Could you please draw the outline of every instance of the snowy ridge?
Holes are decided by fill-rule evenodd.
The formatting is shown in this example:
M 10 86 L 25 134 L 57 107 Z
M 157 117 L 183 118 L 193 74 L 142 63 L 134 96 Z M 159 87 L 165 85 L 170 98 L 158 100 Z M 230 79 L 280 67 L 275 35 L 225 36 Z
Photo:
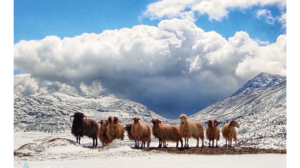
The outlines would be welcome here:
M 112 96 L 92 97 L 74 95 L 70 95 L 61 93 L 44 94 L 36 96 L 29 96 L 25 94 L 14 92 L 14 131 L 30 131 L 53 132 L 69 132 L 72 124 L 69 116 L 80 110 L 82 112 L 88 117 L 100 122 L 101 119 L 106 119 L 110 116 L 117 116 L 123 125 L 128 123 L 132 123 L 132 118 L 135 116 L 139 116 L 141 120 L 150 123 L 152 117 L 159 118 L 164 122 L 166 119 L 152 111 L 143 105 L 129 100 L 120 99 Z
M 240 126 L 237 130 L 240 143 L 244 146 L 248 146 L 264 148 L 285 149 L 286 147 L 286 78 L 276 75 L 261 73 L 256 77 L 249 81 L 233 95 L 206 108 L 199 112 L 188 117 L 188 118 L 202 122 L 203 124 L 210 119 L 216 119 L 223 122 L 221 126 L 227 123 L 231 120 L 237 120 Z

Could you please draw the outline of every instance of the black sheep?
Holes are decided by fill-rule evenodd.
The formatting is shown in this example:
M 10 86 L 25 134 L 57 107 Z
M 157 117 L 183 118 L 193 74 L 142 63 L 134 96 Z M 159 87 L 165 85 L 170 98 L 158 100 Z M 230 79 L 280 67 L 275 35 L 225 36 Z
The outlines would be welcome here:
M 80 144 L 80 138 L 84 136 L 88 136 L 89 138 L 93 138 L 93 147 L 96 147 L 97 145 L 97 137 L 99 130 L 99 128 L 97 122 L 91 119 L 83 119 L 87 117 L 82 113 L 80 112 L 76 112 L 74 115 L 70 116 L 70 118 L 72 117 L 74 118 L 73 121 L 71 133 L 76 137 L 76 142 Z

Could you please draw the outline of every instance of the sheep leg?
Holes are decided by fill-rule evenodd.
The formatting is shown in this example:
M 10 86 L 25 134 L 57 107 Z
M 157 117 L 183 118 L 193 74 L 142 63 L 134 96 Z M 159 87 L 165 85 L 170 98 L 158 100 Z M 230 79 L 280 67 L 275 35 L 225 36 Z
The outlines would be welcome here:
M 176 143 L 176 149 L 178 146 L 178 140 Z
M 227 147 L 227 139 L 224 141 L 226 142 L 225 146 Z
M 95 139 L 95 146 L 96 148 L 98 144 L 97 140 L 97 136 Z
M 218 141 L 216 139 L 216 148 L 218 148 Z
M 189 140 L 187 137 L 187 149 L 189 146 L 188 140 Z
M 197 138 L 197 144 L 196 146 L 198 149 L 199 145 L 199 138 Z
M 159 138 L 159 144 L 158 148 L 161 148 L 162 144 L 162 139 Z
M 79 135 L 79 143 L 80 145 L 80 141 L 81 137 Z
M 212 147 L 214 147 L 214 140 L 212 140 Z
M 208 146 L 210 149 L 210 143 L 211 141 L 209 140 Z
M 183 140 L 180 140 L 181 144 L 181 148 L 183 148 Z

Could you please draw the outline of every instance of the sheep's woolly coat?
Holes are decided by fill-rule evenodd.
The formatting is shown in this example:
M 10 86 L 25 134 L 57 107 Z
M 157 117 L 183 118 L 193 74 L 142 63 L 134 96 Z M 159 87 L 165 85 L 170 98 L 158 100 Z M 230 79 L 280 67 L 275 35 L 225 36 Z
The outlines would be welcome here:
M 181 145 L 182 143 L 182 137 L 180 133 L 179 128 L 178 126 L 167 125 L 163 125 L 159 119 L 152 119 L 152 121 L 151 121 L 153 125 L 152 128 L 152 132 L 155 137 L 161 139 L 163 142 L 168 141 L 176 142 L 181 141 Z
M 201 123 L 196 121 L 188 121 L 186 116 L 187 115 L 183 114 L 179 117 L 181 118 L 179 119 L 184 118 L 186 122 L 183 123 L 185 124 L 180 123 L 180 133 L 182 136 L 183 137 L 192 138 L 190 137 L 196 138 L 196 139 L 200 137 L 200 139 L 204 139 L 204 131 L 203 127 Z
M 108 121 L 108 127 L 107 131 L 109 136 L 111 136 L 111 139 L 119 139 L 124 140 L 124 132 L 125 132 L 124 128 L 120 122 L 117 117 L 109 117 L 108 119 L 109 123 Z
M 129 140 L 134 140 L 134 138 L 131 133 L 132 124 L 126 124 L 125 131 L 126 129 Z
M 231 142 L 230 143 L 231 146 L 232 144 L 232 140 L 233 138 L 236 144 L 237 139 L 237 135 L 236 131 L 234 127 L 240 128 L 239 127 L 239 123 L 238 125 L 237 121 L 233 120 L 223 126 L 222 129 L 222 134 L 223 136 L 226 140 L 226 144 L 227 146 L 227 141 Z
M 100 127 L 98 135 L 99 140 L 101 141 L 102 145 L 104 145 L 110 142 L 111 142 L 111 136 L 109 136 L 107 130 L 108 124 L 108 120 L 101 120 L 99 123 L 101 124 Z
M 221 123 L 216 120 L 212 120 L 214 121 L 214 133 L 215 133 L 214 137 L 218 142 L 220 139 L 220 129 L 218 125 Z
M 206 132 L 206 136 L 208 140 L 215 140 L 219 141 L 220 137 L 220 130 L 218 126 L 219 123 L 221 123 L 216 120 L 209 120 L 205 123 L 207 124 Z
M 72 131 L 71 129 L 72 134 L 76 136 L 76 142 L 80 144 L 80 138 L 84 136 L 88 136 L 89 138 L 93 138 L 93 146 L 97 146 L 97 138 L 99 130 L 99 128 L 97 122 L 91 119 L 83 119 L 87 117 L 82 113 L 81 112 L 77 112 L 69 118 L 74 117 L 72 127 Z
M 202 140 L 202 148 L 204 144 L 203 139 L 204 141 L 204 131 L 203 127 L 201 123 L 196 121 L 190 121 L 188 120 L 186 115 L 185 114 L 181 114 L 179 118 L 180 120 L 180 133 L 183 138 L 185 138 L 186 145 L 184 146 L 188 147 L 188 139 L 192 137 L 196 139 L 197 139 L 197 146 L 198 148 L 199 138 Z
M 85 119 L 83 123 L 83 135 L 87 136 L 94 139 L 97 138 L 98 132 L 99 132 L 99 128 L 97 122 L 95 120 L 89 119 Z
M 147 141 L 148 143 L 148 148 L 151 141 L 151 131 L 150 126 L 146 123 L 140 122 L 138 117 L 136 117 L 132 119 L 134 120 L 132 124 L 131 133 L 137 143 L 140 141 Z M 137 144 L 136 146 L 138 146 Z

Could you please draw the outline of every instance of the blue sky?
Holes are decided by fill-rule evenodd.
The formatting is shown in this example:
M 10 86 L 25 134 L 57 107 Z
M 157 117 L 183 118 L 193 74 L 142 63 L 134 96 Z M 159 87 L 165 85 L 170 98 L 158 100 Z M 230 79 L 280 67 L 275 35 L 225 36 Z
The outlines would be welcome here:
M 42 39 L 49 35 L 55 35 L 62 38 L 65 37 L 72 37 L 86 33 L 100 33 L 104 30 L 109 29 L 113 29 L 130 28 L 136 25 L 143 24 L 156 26 L 159 22 L 159 20 L 152 20 L 144 17 L 140 22 L 138 18 L 146 9 L 147 5 L 156 1 L 154 0 L 132 0 L 122 1 L 118 0 L 102 1 L 95 0 L 85 1 L 78 1 L 66 0 L 62 1 L 58 0 L 43 1 L 35 0 L 15 0 L 14 7 L 14 43 L 24 40 Z M 274 22 L 274 24 L 268 24 L 264 18 L 257 18 L 256 15 L 257 10 L 262 9 L 270 10 L 273 17 L 279 17 L 284 10 L 280 10 L 276 4 L 261 7 L 256 5 L 248 9 L 230 9 L 228 16 L 221 21 L 209 20 L 207 14 L 202 15 L 196 14 L 197 18 L 196 25 L 207 31 L 215 31 L 227 38 L 232 37 L 236 31 L 244 31 L 248 32 L 251 38 L 255 39 L 257 38 L 263 41 L 275 42 L 279 34 L 285 34 L 286 31 L 279 22 Z
M 60 1 L 56 0 L 44 1 L 14 0 L 14 89 L 21 92 L 32 95 L 57 91 L 69 93 L 77 93 L 96 96 L 111 94 L 141 103 L 158 113 L 169 118 L 175 118 L 184 111 L 188 115 L 197 112 L 215 102 L 229 96 L 237 90 L 248 80 L 262 72 L 286 76 L 286 0 L 243 0 L 241 4 L 235 4 L 234 0 L 229 0 L 219 6 L 218 0 L 199 1 L 193 0 L 182 1 L 178 0 L 167 0 L 157 1 L 153 0 L 103 1 Z M 204 2 L 212 3 L 204 6 Z

